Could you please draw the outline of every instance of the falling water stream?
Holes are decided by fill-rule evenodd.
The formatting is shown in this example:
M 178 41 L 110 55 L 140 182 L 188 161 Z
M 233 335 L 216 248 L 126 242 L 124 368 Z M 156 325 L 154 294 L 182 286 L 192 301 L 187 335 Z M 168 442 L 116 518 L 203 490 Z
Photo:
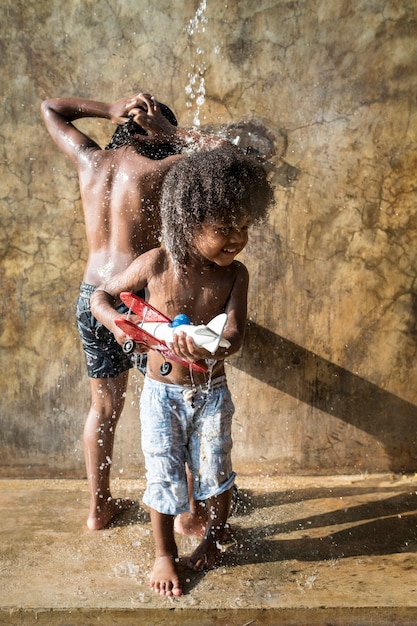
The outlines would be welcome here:
M 298 172 L 295 168 L 282 160 L 287 146 L 287 139 L 285 131 L 280 129 L 277 137 L 260 120 L 253 120 L 239 121 L 220 126 L 210 124 L 210 129 L 220 136 L 232 142 L 243 150 L 263 159 L 267 168 L 275 168 L 278 177 L 277 181 L 282 186 L 289 186 L 296 179 Z M 189 21 L 185 29 L 188 35 L 188 45 L 191 55 L 190 69 L 187 73 L 188 82 L 185 87 L 186 99 L 186 105 L 192 116 L 192 125 L 199 128 L 202 124 L 201 112 L 206 100 L 206 76 L 209 69 L 207 63 L 207 53 L 211 51 L 218 55 L 220 51 L 220 46 L 208 38 L 207 26 L 209 22 L 207 15 L 207 0 L 202 0 L 194 15 Z M 271 157 L 275 157 L 275 164 L 270 162 Z
M 206 0 L 202 1 L 196 12 L 194 17 L 190 20 L 186 29 L 189 36 L 190 46 L 195 52 L 196 63 L 192 63 L 192 71 L 188 71 L 188 82 L 185 88 L 187 98 L 186 103 L 187 108 L 191 109 L 195 106 L 193 121 L 193 125 L 198 127 L 201 123 L 200 118 L 200 110 L 205 101 L 205 73 L 207 69 L 204 58 L 204 54 L 205 50 L 203 46 L 205 27 L 208 21 L 206 14 Z

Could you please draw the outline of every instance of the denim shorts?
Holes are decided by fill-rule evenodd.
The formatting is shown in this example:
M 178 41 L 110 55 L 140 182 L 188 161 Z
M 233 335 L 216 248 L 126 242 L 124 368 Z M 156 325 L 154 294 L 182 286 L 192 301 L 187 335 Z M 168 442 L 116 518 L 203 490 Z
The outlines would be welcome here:
M 144 375 L 146 368 L 146 355 L 135 354 L 128 356 L 123 352 L 122 347 L 118 344 L 113 335 L 108 329 L 95 319 L 91 312 L 90 305 L 90 297 L 97 287 L 82 282 L 80 289 L 80 294 L 77 301 L 76 312 L 77 325 L 86 361 L 88 377 L 93 378 L 114 378 L 136 365 Z M 116 309 L 121 313 L 126 313 L 128 309 L 123 303 Z
M 189 510 L 187 483 L 185 468 L 187 464 L 194 478 L 194 499 L 199 500 L 206 500 L 211 497 L 219 495 L 233 486 L 236 474 L 232 471 L 231 453 L 232 445 L 231 429 L 234 407 L 225 376 L 212 380 L 208 386 L 194 388 L 162 383 L 146 376 L 140 402 L 140 412 L 142 436 L 142 448 L 145 459 L 147 484 L 143 499 L 146 505 L 163 514 L 175 515 Z

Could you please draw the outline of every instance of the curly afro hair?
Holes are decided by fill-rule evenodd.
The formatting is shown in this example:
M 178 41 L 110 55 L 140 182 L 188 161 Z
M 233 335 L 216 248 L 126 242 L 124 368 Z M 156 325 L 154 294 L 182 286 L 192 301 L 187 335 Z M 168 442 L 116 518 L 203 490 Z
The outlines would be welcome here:
M 203 222 L 228 225 L 235 225 L 247 216 L 253 224 L 258 224 L 267 218 L 269 209 L 273 202 L 273 189 L 268 180 L 266 171 L 261 163 L 253 157 L 246 155 L 234 145 L 230 144 L 215 149 L 191 154 L 172 166 L 165 178 L 162 190 L 161 203 L 162 233 L 165 245 L 173 260 L 176 267 L 184 266 L 188 259 L 188 251 L 192 243 L 195 231 L 199 229 Z

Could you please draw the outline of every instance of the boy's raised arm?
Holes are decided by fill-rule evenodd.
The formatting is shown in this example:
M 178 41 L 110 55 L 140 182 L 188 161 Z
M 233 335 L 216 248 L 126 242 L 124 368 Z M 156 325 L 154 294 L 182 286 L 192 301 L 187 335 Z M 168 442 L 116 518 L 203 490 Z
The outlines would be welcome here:
M 107 119 L 116 124 L 121 125 L 128 121 L 130 115 L 148 134 L 136 136 L 137 141 L 143 143 L 168 142 L 183 148 L 188 148 L 192 150 L 210 150 L 228 143 L 219 137 L 206 133 L 173 125 L 165 118 L 156 99 L 150 94 L 140 93 L 124 97 L 110 103 L 75 97 L 62 97 L 45 100 L 41 106 L 41 111 L 44 122 L 55 143 L 76 163 L 82 148 L 91 148 L 100 149 L 99 145 L 72 124 L 74 120 L 91 117 Z
M 100 103 L 77 98 L 55 98 L 42 101 L 41 110 L 42 116 L 46 127 L 52 138 L 61 150 L 76 163 L 80 148 L 101 148 L 91 138 L 76 128 L 72 123 L 74 120 L 86 117 L 107 117 L 105 103 Z
M 100 148 L 96 142 L 76 128 L 72 123 L 75 120 L 83 118 L 93 117 L 111 120 L 114 124 L 123 124 L 127 121 L 130 110 L 136 106 L 138 96 L 131 95 L 117 100 L 111 103 L 75 97 L 62 97 L 45 100 L 41 106 L 41 112 L 45 124 L 54 141 L 72 160 L 76 161 L 80 148 Z

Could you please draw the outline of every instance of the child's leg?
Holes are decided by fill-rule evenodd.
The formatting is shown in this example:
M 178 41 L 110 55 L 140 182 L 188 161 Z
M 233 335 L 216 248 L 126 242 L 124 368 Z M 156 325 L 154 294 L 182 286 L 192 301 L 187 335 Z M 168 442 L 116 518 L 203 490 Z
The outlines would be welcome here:
M 193 477 L 187 465 L 186 468 L 190 511 L 176 516 L 174 524 L 174 528 L 177 533 L 188 536 L 192 536 L 203 537 L 207 527 L 207 509 L 205 503 L 194 499 L 193 492 Z
M 169 596 L 173 595 L 178 596 L 182 594 L 182 591 L 175 563 L 178 556 L 177 548 L 174 537 L 174 516 L 160 513 L 154 509 L 150 508 L 150 513 L 153 533 L 156 545 L 156 550 L 155 561 L 151 577 L 150 585 L 156 593 Z
M 220 545 L 224 536 L 225 527 L 229 514 L 231 502 L 232 488 L 221 494 L 206 500 L 208 516 L 208 522 L 205 534 L 199 545 L 188 560 L 188 566 L 193 570 L 198 571 L 212 569 L 218 565 L 221 559 L 221 552 Z
M 174 526 L 174 530 L 179 534 L 187 536 L 204 537 L 206 532 L 208 521 L 208 512 L 207 501 L 200 501 L 195 499 L 193 495 L 193 478 L 191 472 L 187 469 L 187 476 L 189 497 L 190 511 L 185 513 L 180 514 L 175 517 Z M 221 539 L 222 544 L 233 541 L 233 531 L 228 523 L 223 532 Z
M 91 396 L 91 405 L 84 429 L 84 450 L 87 473 L 90 490 L 90 512 L 86 525 L 92 530 L 98 530 L 103 528 L 119 513 L 130 507 L 134 503 L 129 499 L 113 499 L 110 490 L 110 473 L 116 427 L 124 405 L 124 398 L 129 374 L 127 370 L 115 378 L 90 378 Z

